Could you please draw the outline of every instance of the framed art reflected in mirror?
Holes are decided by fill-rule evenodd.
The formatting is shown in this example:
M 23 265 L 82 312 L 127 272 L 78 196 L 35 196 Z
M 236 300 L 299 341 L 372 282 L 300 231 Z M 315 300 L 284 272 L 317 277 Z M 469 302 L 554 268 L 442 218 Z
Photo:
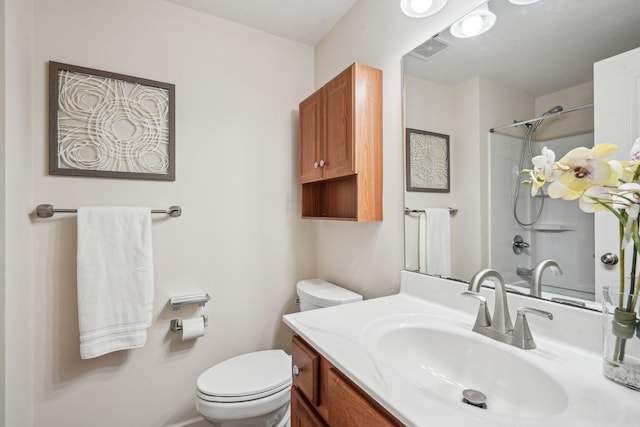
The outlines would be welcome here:
M 449 135 L 407 128 L 406 133 L 406 191 L 429 192 L 439 192 L 448 193 L 450 188 Z

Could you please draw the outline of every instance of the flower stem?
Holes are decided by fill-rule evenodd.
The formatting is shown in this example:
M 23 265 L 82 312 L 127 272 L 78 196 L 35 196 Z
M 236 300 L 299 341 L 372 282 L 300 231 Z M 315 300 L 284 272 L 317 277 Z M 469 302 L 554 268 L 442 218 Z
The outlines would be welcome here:
M 621 309 L 624 305 L 623 296 L 624 292 L 625 272 L 625 250 L 623 246 L 624 234 L 624 225 L 619 221 L 619 249 L 620 255 L 619 278 L 619 303 L 618 305 Z
M 630 275 L 630 284 L 628 293 L 626 311 L 632 312 L 632 305 L 632 298 L 635 292 L 635 288 L 637 257 L 638 252 L 635 243 L 634 245 L 632 255 L 632 263 Z
M 619 357 L 620 353 L 621 347 L 625 347 L 622 344 L 623 339 L 619 338 L 621 337 L 616 337 L 616 342 L 614 347 L 613 358 L 614 361 L 620 360 L 621 361 L 623 360 L 624 356 Z
M 630 283 L 629 292 L 627 296 L 627 300 L 626 311 L 631 312 L 632 301 L 635 288 L 636 271 L 637 261 L 637 248 L 635 244 L 634 245 L 632 255 L 632 262 L 630 276 Z M 619 342 L 619 352 L 617 360 L 622 361 L 624 360 L 626 349 L 626 339 L 617 338 L 616 347 L 618 347 Z M 622 309 L 622 304 L 620 308 Z
M 618 306 L 621 310 L 624 306 L 624 294 L 625 270 L 625 250 L 623 240 L 624 242 L 624 225 L 622 221 L 619 221 L 619 250 L 620 254 L 619 277 L 619 283 Z M 614 361 L 620 360 L 621 362 L 624 358 L 624 340 L 619 337 L 616 337 L 613 356 Z

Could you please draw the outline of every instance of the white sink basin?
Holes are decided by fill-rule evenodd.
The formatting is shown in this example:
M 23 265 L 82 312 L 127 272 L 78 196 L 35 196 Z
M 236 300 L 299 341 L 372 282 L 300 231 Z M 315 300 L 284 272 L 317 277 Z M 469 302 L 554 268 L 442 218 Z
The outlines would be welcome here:
M 362 333 L 362 343 L 373 356 L 381 359 L 408 380 L 416 384 L 420 389 L 449 404 L 462 405 L 462 391 L 466 389 L 476 389 L 486 396 L 486 410 L 493 413 L 528 418 L 545 417 L 563 412 L 568 404 L 568 397 L 562 386 L 542 369 L 526 359 L 523 350 L 493 341 L 471 331 L 469 325 L 457 324 L 450 319 L 444 319 L 434 316 L 404 314 L 382 318 L 370 323 Z M 479 411 L 484 409 L 472 408 Z

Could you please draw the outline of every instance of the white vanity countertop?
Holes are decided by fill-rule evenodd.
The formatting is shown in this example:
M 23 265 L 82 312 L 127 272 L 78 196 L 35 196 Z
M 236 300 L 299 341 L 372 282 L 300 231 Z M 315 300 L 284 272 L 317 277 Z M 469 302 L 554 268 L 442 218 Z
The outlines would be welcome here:
M 459 297 L 460 292 L 467 289 L 463 284 L 403 271 L 401 290 L 400 294 L 339 306 L 285 315 L 283 319 L 287 325 L 407 426 L 454 426 L 467 425 L 493 427 L 532 426 L 617 426 L 640 425 L 640 393 L 613 383 L 602 376 L 602 360 L 599 352 L 600 314 L 508 294 L 510 310 L 514 318 L 515 309 L 524 304 L 553 312 L 555 317 L 553 321 L 531 316 L 529 323 L 538 348 L 531 350 L 521 350 L 471 332 L 477 309 L 477 301 Z M 509 352 L 542 369 L 563 386 L 569 402 L 561 412 L 547 416 L 516 416 L 487 411 L 468 405 L 423 386 L 410 375 L 397 369 L 388 361 L 372 352 L 366 343 L 367 332 L 372 322 L 380 324 L 380 319 L 408 314 L 421 314 L 438 317 L 437 321 L 449 324 L 489 344 Z M 489 301 L 493 301 L 490 290 L 483 290 Z M 441 301 L 452 301 L 449 307 Z M 473 369 L 484 369 L 480 364 Z M 523 382 L 522 387 L 531 386 Z

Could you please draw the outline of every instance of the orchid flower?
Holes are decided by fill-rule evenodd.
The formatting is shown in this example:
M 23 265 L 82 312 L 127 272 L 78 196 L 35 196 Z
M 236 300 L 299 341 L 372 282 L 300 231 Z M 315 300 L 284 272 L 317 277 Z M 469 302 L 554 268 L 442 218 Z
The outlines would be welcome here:
M 640 138 L 637 138 L 634 142 L 631 149 L 630 154 L 630 158 L 633 162 L 634 161 L 640 160 Z
M 623 324 L 631 331 L 631 337 L 636 329 L 635 314 L 632 319 L 627 318 L 629 313 L 635 313 L 640 290 L 640 273 L 635 272 L 640 248 L 639 218 L 640 214 L 640 137 L 634 142 L 630 155 L 631 161 L 622 162 L 614 160 L 606 161 L 606 157 L 616 151 L 617 147 L 613 144 L 599 144 L 590 149 L 583 147 L 572 149 L 558 161 L 555 161 L 555 154 L 545 147 L 541 155 L 532 158 L 533 170 L 525 170 L 522 174 L 528 174 L 530 178 L 527 182 L 533 184 L 532 195 L 535 195 L 540 188 L 549 183 L 547 194 L 554 199 L 574 200 L 578 198 L 581 211 L 590 213 L 606 209 L 618 218 L 620 238 L 620 257 L 619 280 L 620 297 L 614 317 L 616 324 Z M 625 291 L 625 253 L 633 241 L 631 275 L 628 289 L 633 298 L 623 298 Z M 624 342 L 629 337 L 613 333 L 617 336 L 614 356 L 614 360 L 623 360 L 625 351 Z
M 551 176 L 556 156 L 555 157 L 555 152 L 545 146 L 542 150 L 541 155 L 532 158 L 532 162 L 535 170 L 545 179 Z
M 582 211 L 588 213 L 593 213 L 605 209 L 604 204 L 611 204 L 611 192 L 607 187 L 601 186 L 595 186 L 586 190 L 580 198 L 579 201 L 579 206 Z
M 525 182 L 532 185 L 531 192 L 532 198 L 536 195 L 539 189 L 543 187 L 547 180 L 551 178 L 555 162 L 555 153 L 550 149 L 545 146 L 542 150 L 542 154 L 533 158 L 532 161 L 534 169 L 525 171 L 529 174 L 529 179 Z
M 626 223 L 624 228 L 623 245 L 624 246 L 628 245 L 632 240 L 632 235 L 634 224 L 637 220 L 640 212 L 640 184 L 634 182 L 630 183 L 625 183 L 620 185 L 615 193 L 611 194 L 612 205 L 614 209 L 621 213 L 626 212 Z
M 576 148 L 570 151 L 561 159 L 557 162 L 560 170 L 559 179 L 554 179 L 548 190 L 548 194 L 553 198 L 560 198 L 566 200 L 574 200 L 580 198 L 587 189 L 595 186 L 610 185 L 615 184 L 621 175 L 620 169 L 611 165 L 611 164 L 603 159 L 614 152 L 618 148 L 613 144 L 599 144 L 590 149 L 583 147 Z
M 613 208 L 619 210 L 627 210 L 640 202 L 640 184 L 633 182 L 631 183 L 627 183 L 621 184 L 616 192 L 611 195 L 611 199 L 613 203 Z

